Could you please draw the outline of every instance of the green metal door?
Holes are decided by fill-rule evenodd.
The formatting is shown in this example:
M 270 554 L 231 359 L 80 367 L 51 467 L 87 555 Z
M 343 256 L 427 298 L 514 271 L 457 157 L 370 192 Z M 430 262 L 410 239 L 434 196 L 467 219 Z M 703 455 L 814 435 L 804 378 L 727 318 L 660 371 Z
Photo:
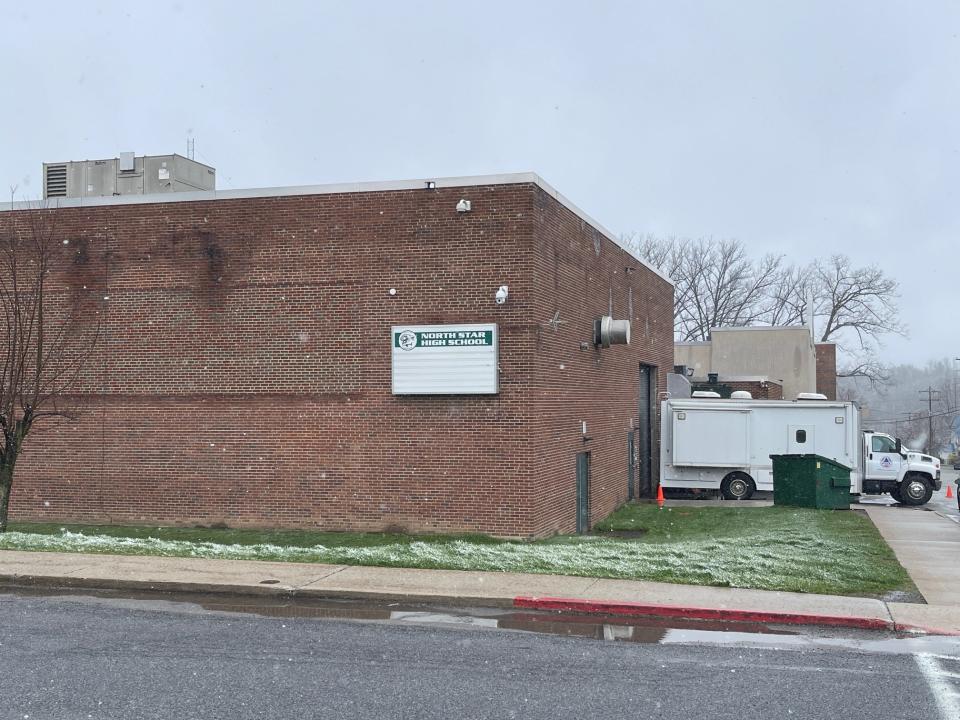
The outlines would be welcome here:
M 577 533 L 586 533 L 590 527 L 590 476 L 590 452 L 582 452 L 577 455 L 577 502 L 576 529 Z
M 636 477 L 636 457 L 635 432 L 631 431 L 627 436 L 627 496 L 628 500 L 633 500 Z

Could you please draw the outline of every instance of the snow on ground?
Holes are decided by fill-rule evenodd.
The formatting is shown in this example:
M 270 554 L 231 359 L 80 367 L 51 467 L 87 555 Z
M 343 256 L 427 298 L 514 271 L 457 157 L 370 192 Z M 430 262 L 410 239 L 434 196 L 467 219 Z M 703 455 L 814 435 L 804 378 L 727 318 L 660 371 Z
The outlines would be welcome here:
M 559 542 L 535 543 L 514 542 L 479 543 L 466 540 L 414 541 L 372 546 L 327 546 L 295 547 L 266 544 L 251 545 L 89 535 L 65 530 L 55 535 L 11 532 L 0 535 L 0 549 L 150 555 L 247 560 L 258 560 L 470 570 L 525 572 L 633 579 L 646 579 L 722 586 L 823 591 L 823 584 L 846 584 L 854 577 L 871 582 L 869 565 L 848 547 L 814 533 L 782 533 L 775 536 L 655 543 L 592 537 L 588 543 L 575 538 Z

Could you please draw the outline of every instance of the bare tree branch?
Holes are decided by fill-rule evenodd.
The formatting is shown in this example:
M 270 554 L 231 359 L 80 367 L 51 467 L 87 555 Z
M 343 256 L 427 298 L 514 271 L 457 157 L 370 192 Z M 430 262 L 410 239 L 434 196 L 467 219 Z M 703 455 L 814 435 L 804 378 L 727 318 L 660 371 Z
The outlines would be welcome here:
M 15 466 L 26 437 L 36 422 L 57 417 L 73 417 L 76 411 L 69 392 L 77 384 L 84 366 L 100 337 L 99 289 L 70 283 L 77 271 L 70 242 L 59 232 L 53 212 L 39 209 L 3 213 L 0 218 L 0 356 L 0 429 L 4 437 L 0 449 L 0 533 L 7 528 L 8 507 Z

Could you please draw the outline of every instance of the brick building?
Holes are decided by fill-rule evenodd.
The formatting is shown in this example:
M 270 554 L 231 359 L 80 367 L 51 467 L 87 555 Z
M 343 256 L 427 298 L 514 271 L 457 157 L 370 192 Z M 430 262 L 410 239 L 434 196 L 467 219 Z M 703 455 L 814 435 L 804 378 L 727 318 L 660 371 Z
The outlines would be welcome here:
M 831 400 L 837 400 L 837 369 L 836 344 L 829 342 L 815 343 L 816 359 L 816 391 L 824 395 Z
M 47 212 L 104 286 L 102 335 L 78 388 L 86 408 L 76 421 L 37 427 L 28 439 L 18 467 L 11 507 L 12 518 L 59 521 L 305 527 L 339 530 L 476 531 L 527 538 L 576 529 L 578 514 L 597 521 L 629 497 L 654 488 L 657 457 L 656 398 L 673 363 L 672 284 L 619 246 L 610 234 L 533 174 L 443 180 L 67 200 Z M 403 325 L 495 324 L 498 340 L 496 394 L 402 395 L 392 393 L 392 328 Z M 605 315 L 632 321 L 631 344 L 596 347 L 593 321 Z M 1 206 L 13 223 L 23 225 L 30 210 L 18 204 Z M 510 288 L 506 303 L 496 304 L 494 293 L 501 285 Z M 471 201 L 468 213 L 456 209 L 463 199 Z
M 783 400 L 783 388 L 781 383 L 763 376 L 718 376 L 704 379 L 693 379 L 691 383 L 691 391 L 715 391 L 722 397 L 729 398 L 733 392 L 742 391 L 749 392 L 753 399 Z

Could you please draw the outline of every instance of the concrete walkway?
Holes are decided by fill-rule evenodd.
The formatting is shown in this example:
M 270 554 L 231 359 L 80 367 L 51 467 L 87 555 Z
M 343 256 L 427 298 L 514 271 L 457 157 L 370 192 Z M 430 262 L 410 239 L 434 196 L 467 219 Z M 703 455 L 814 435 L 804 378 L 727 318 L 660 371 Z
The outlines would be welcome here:
M 0 551 L 0 585 L 93 588 L 117 588 L 252 594 L 278 593 L 314 597 L 348 597 L 396 601 L 558 609 L 585 612 L 896 629 L 917 630 L 960 635 L 960 607 L 887 603 L 873 599 L 548 575 L 385 568 L 249 561 L 9 551 Z
M 887 507 L 881 506 L 862 506 L 892 549 L 920 592 L 930 605 L 956 605 L 960 615 L 960 525 L 940 514 L 929 510 L 892 505 Z

